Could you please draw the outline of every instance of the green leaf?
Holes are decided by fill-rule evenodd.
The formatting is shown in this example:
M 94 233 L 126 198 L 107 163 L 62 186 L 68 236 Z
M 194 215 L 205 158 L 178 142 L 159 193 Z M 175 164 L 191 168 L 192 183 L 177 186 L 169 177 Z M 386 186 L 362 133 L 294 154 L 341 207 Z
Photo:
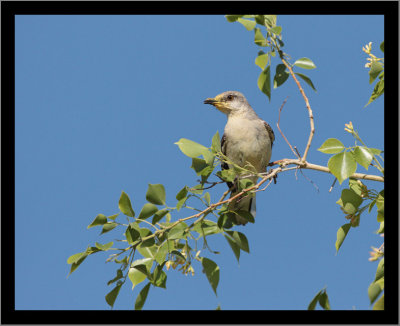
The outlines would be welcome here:
M 70 256 L 67 260 L 67 263 L 70 264 L 76 263 L 81 259 L 82 259 L 83 256 L 87 256 L 88 255 L 86 251 L 84 252 L 78 253 Z
M 384 277 L 384 258 L 382 258 L 379 263 L 377 269 L 375 277 L 375 282 Z
M 74 271 L 78 268 L 80 264 L 84 261 L 89 254 L 85 251 L 86 252 L 78 253 L 73 255 L 68 258 L 67 263 L 72 265 L 71 266 L 70 271 L 67 277 Z
M 330 306 L 329 299 L 327 294 L 325 290 L 319 297 L 319 303 L 321 307 L 325 310 L 329 310 L 331 309 Z
M 97 252 L 100 252 L 101 250 L 99 248 L 91 246 L 88 246 L 87 250 L 86 248 L 86 252 L 88 255 L 93 254 Z
M 344 146 L 338 139 L 332 138 L 328 138 L 318 149 L 318 151 L 320 151 L 327 154 L 334 154 L 339 153 L 343 151 L 345 147 Z
M 121 269 L 118 269 L 117 272 L 117 274 L 115 278 L 109 281 L 108 281 L 107 285 L 109 285 L 117 281 L 123 277 L 123 273 Z
M 154 245 L 155 243 L 154 237 L 152 238 L 150 238 L 142 242 L 139 246 L 141 248 L 150 247 Z M 149 236 L 153 234 L 149 229 L 145 228 L 141 228 L 139 229 L 140 235 L 142 239 Z
M 210 259 L 203 257 L 201 260 L 203 268 L 203 273 L 205 273 L 210 284 L 215 294 L 217 295 L 217 288 L 219 281 L 219 273 L 220 271 L 219 267 L 215 262 Z
M 239 190 L 243 190 L 251 187 L 254 185 L 253 181 L 247 178 L 243 179 L 240 179 L 239 182 Z
M 226 18 L 228 22 L 234 22 L 238 20 L 239 18 L 245 16 L 243 15 L 225 15 L 225 19 Z
M 279 38 L 276 39 L 279 44 L 279 45 L 281 48 L 284 47 L 284 42 Z
M 123 258 L 119 260 L 117 259 L 115 259 L 115 263 L 122 264 L 124 265 L 124 269 L 126 264 L 127 266 L 128 262 L 128 256 L 124 256 Z
M 362 198 L 354 191 L 351 189 L 343 189 L 341 195 L 340 199 L 337 201 L 337 205 L 338 204 L 343 207 L 343 208 L 347 214 L 354 214 L 357 212 L 358 208 L 362 202 Z
M 218 227 L 217 223 L 214 222 L 209 220 L 204 220 L 201 222 L 196 224 L 192 229 L 192 231 L 194 231 L 198 233 L 200 235 L 199 238 L 212 234 L 214 234 L 224 232 Z
M 268 54 L 263 52 L 264 51 L 259 51 L 263 54 L 260 54 L 256 57 L 255 62 L 255 64 L 261 68 L 263 71 L 269 60 L 269 56 Z
M 164 264 L 160 265 L 157 265 L 153 273 L 153 280 L 152 284 L 158 287 L 164 288 L 164 289 L 166 288 L 166 284 L 167 276 L 165 272 L 162 269 L 164 265 Z
M 168 249 L 168 245 L 166 240 L 164 243 L 164 244 L 159 247 L 154 257 L 157 263 L 161 264 L 160 265 L 164 262 L 166 257 L 167 257 Z
M 366 169 L 368 170 L 368 168 L 373 158 L 373 154 L 370 152 L 368 148 L 361 146 L 356 146 L 354 150 L 354 156 L 356 161 Z
M 106 223 L 107 223 L 107 217 L 105 216 L 106 215 L 101 214 L 97 215 L 90 225 L 86 228 L 88 229 L 95 226 L 102 225 Z
M 246 19 L 239 18 L 236 20 L 240 23 L 249 31 L 254 29 L 256 25 L 256 22 L 255 21 Z
M 375 304 L 374 303 L 373 310 L 384 310 L 384 296 L 383 294 Z
M 113 243 L 112 241 L 108 243 L 103 245 L 97 242 L 95 242 L 95 246 L 99 249 L 103 251 L 106 251 L 112 247 Z
M 188 191 L 192 192 L 190 193 L 201 195 L 203 192 L 203 185 L 199 184 L 191 188 L 188 188 Z
M 286 70 L 286 66 L 283 64 L 278 64 L 276 67 L 276 72 L 274 78 L 274 88 L 276 88 L 280 86 L 288 79 L 289 75 L 289 73 L 284 70 Z
M 135 286 L 136 286 L 145 280 L 151 269 L 153 263 L 153 259 L 149 258 L 143 258 L 145 259 L 140 259 L 135 261 L 131 264 L 131 268 L 129 269 L 128 276 L 132 283 L 132 290 L 133 290 Z M 142 268 L 144 265 L 144 269 Z
M 297 73 L 296 71 L 295 75 L 299 76 L 302 80 L 303 79 L 316 93 L 317 91 L 310 78 L 307 76 L 301 73 Z
M 375 282 L 372 282 L 368 289 L 368 294 L 370 301 L 371 304 L 376 300 L 381 293 L 382 291 L 382 289 L 379 283 Z
M 372 148 L 368 148 L 371 153 L 375 155 L 380 155 L 383 151 L 379 149 Z
M 277 19 L 277 15 L 264 15 L 264 19 L 265 21 L 264 23 L 266 27 L 270 27 L 271 28 L 275 26 L 276 24 Z
M 350 189 L 356 193 L 357 195 L 361 197 L 362 191 L 362 187 L 359 183 L 358 180 L 353 179 L 349 179 L 349 189 Z
M 183 261 L 186 261 L 185 255 L 184 257 L 181 252 L 177 250 L 172 250 L 171 253 L 171 255 L 174 255 L 179 258 Z
M 136 241 L 139 239 L 140 235 L 139 231 L 134 227 L 136 223 L 130 223 L 127 228 L 124 234 L 129 244 L 131 245 Z
M 208 149 L 208 148 L 200 144 L 190 140 L 183 138 L 182 138 L 177 142 L 175 143 L 185 155 L 192 158 L 196 158 L 202 154 L 204 158 L 208 164 L 212 164 L 214 156 L 213 155 Z
M 149 183 L 148 188 L 146 195 L 146 200 L 153 204 L 160 205 L 165 205 L 166 199 L 166 195 L 164 186 L 161 184 L 150 184 Z
M 214 152 L 221 152 L 221 148 L 220 137 L 218 130 L 214 135 L 212 139 L 212 143 L 211 148 Z
M 168 239 L 172 240 L 173 239 L 179 239 L 187 236 L 183 233 L 185 233 L 185 229 L 187 229 L 188 225 L 184 222 L 182 222 L 178 224 L 170 230 L 169 231 L 168 235 Z
M 280 35 L 282 31 L 282 27 L 280 26 L 277 26 L 270 28 L 270 31 L 277 35 Z
M 118 217 L 119 213 L 111 216 L 106 217 L 109 219 L 114 220 Z
M 154 257 L 158 264 L 160 264 L 160 265 L 165 261 L 167 253 L 168 253 L 168 249 L 169 245 L 168 246 L 168 241 L 165 241 L 158 249 Z
M 176 196 L 176 199 L 179 200 L 180 200 L 186 197 L 188 192 L 187 189 L 186 185 L 185 187 L 184 187 L 180 190 Z
M 377 61 L 373 61 L 371 65 L 371 67 L 369 72 L 370 80 L 369 78 L 369 82 L 371 85 L 378 76 L 383 69 L 383 67 L 381 63 Z
M 342 152 L 331 157 L 328 162 L 328 167 L 330 171 L 338 180 L 340 184 L 346 179 L 352 175 L 356 170 L 357 164 L 352 154 L 348 152 Z
M 383 53 L 384 51 L 384 41 L 380 44 L 380 48 Z
M 377 234 L 381 234 L 384 233 L 384 221 L 382 221 L 381 223 L 380 221 L 380 226 L 378 230 L 376 232 Z
M 229 229 L 233 227 L 233 221 L 235 220 L 235 216 L 234 213 L 230 212 L 221 214 L 221 212 L 220 215 L 218 219 L 218 223 L 217 224 L 219 228 Z
M 224 180 L 225 181 L 229 182 L 233 182 L 235 180 L 236 174 L 234 170 L 235 169 L 225 169 L 227 170 L 222 170 L 217 172 L 217 176 L 218 176 Z
M 131 205 L 131 202 L 128 195 L 127 195 L 123 190 L 120 198 L 119 201 L 119 208 L 123 214 L 128 215 L 126 216 L 134 217 L 135 215 Z
M 239 264 L 240 252 L 240 247 L 236 244 L 237 243 L 228 236 L 224 235 L 224 236 L 228 242 Z
M 205 200 L 208 206 L 210 205 L 210 200 L 211 200 L 209 192 L 206 192 L 203 196 L 203 197 Z
M 112 230 L 117 226 L 118 226 L 118 224 L 114 222 L 106 222 L 108 223 L 104 224 L 102 230 L 100 234 L 103 234 L 108 232 Z
M 249 253 L 249 248 L 248 241 L 246 237 L 243 233 L 236 231 L 226 231 L 226 232 L 235 242 L 239 247 L 239 248 L 248 253 Z
M 152 238 L 153 242 L 153 245 L 146 246 L 143 246 L 143 242 L 137 249 L 142 256 L 146 258 L 156 259 L 154 258 L 156 258 L 157 250 L 158 252 L 157 246 L 154 246 L 154 241 Z
M 261 73 L 258 79 L 258 81 L 257 83 L 259 88 L 262 92 L 268 96 L 269 100 L 271 99 L 271 83 L 270 78 L 271 80 L 270 73 L 270 65 L 268 65 Z
M 383 94 L 384 94 L 384 81 L 383 79 L 376 83 L 376 84 L 373 91 L 371 96 L 368 102 L 365 106 L 365 107 L 369 105 L 372 102 L 378 98 Z
M 144 304 L 147 298 L 151 283 L 148 283 L 140 292 L 137 297 L 136 301 L 135 302 L 135 310 L 142 310 Z
M 337 239 L 335 245 L 337 253 L 338 252 L 342 244 L 348 233 L 351 226 L 351 223 L 348 223 L 343 225 L 338 229 L 337 234 Z
M 376 200 L 375 200 L 371 201 L 371 203 L 369 205 L 368 213 L 370 213 L 372 209 L 376 202 Z
M 294 64 L 294 65 L 304 69 L 315 69 L 316 67 L 314 63 L 308 58 L 304 57 L 305 58 L 298 59 Z
M 152 220 L 152 224 L 154 225 L 160 221 L 169 211 L 169 210 L 165 208 L 161 210 L 159 210 L 155 213 L 153 218 Z
M 212 169 L 211 172 L 208 168 L 210 167 L 204 159 L 196 158 L 192 158 L 192 163 L 191 168 L 195 171 L 197 175 L 202 175 L 207 174 L 212 172 Z
M 264 15 L 253 15 L 255 19 L 256 23 L 264 26 L 265 22 L 265 20 Z
M 315 296 L 310 303 L 308 307 L 308 310 L 315 310 L 316 306 L 317 302 L 318 303 L 321 293 L 325 290 L 323 289 L 319 291 Z
M 249 211 L 244 210 L 241 210 L 233 212 L 240 216 L 247 220 L 247 221 L 251 223 L 255 223 L 255 220 L 253 216 Z
M 255 28 L 255 36 L 254 41 L 256 45 L 264 47 L 267 46 L 267 41 L 265 37 L 263 35 L 260 28 Z
M 112 308 L 118 295 L 120 290 L 123 283 L 121 282 L 119 282 L 114 289 L 105 296 L 105 299 L 108 304 L 109 304 Z
M 146 219 L 151 216 L 155 214 L 158 210 L 158 209 L 155 205 L 150 203 L 146 203 L 143 207 L 138 217 L 138 219 Z

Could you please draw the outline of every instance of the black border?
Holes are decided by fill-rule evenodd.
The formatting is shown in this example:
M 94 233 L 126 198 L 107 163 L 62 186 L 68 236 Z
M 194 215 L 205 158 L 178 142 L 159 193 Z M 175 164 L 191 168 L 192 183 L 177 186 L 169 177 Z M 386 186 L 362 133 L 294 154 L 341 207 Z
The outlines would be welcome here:
M 2 84 L 1 109 L 2 136 L 1 140 L 3 161 L 1 168 L 2 192 L 1 247 L 2 261 L 1 284 L 1 324 L 8 324 L 141 324 L 197 324 L 202 323 L 241 324 L 398 324 L 398 165 L 398 143 L 398 1 L 369 1 L 365 2 L 351 1 L 300 2 L 295 1 L 275 2 L 266 1 L 236 2 L 211 2 L 151 1 L 147 2 L 113 1 L 59 1 L 1 1 L 1 36 L 2 54 L 1 58 Z M 15 39 L 15 15 L 48 14 L 96 14 L 111 15 L 150 14 L 154 15 L 169 14 L 238 14 L 245 12 L 272 12 L 278 14 L 358 14 L 385 15 L 385 64 L 391 68 L 385 70 L 386 87 L 385 98 L 385 148 L 392 150 L 385 153 L 386 163 L 386 174 L 392 176 L 385 181 L 386 191 L 387 215 L 385 235 L 385 256 L 391 257 L 386 260 L 385 279 L 390 286 L 385 288 L 385 311 L 256 311 L 179 311 L 175 312 L 165 311 L 156 312 L 152 311 L 51 311 L 43 310 L 33 311 L 15 310 L 15 247 L 15 219 L 9 216 L 15 216 L 15 83 Z

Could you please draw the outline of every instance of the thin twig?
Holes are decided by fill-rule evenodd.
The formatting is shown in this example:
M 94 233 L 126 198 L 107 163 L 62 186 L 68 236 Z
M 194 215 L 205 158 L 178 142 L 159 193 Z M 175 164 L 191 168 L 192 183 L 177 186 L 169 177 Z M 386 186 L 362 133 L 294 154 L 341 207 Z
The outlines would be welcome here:
M 329 190 L 329 192 L 331 192 L 337 180 L 336 176 Z
M 305 175 L 301 169 L 300 167 L 300 171 L 305 178 L 316 188 L 317 192 L 319 192 L 319 188 L 310 178 Z
M 309 101 L 300 83 L 297 79 L 291 67 L 286 61 L 281 53 L 281 51 L 279 51 L 281 59 L 281 60 L 286 67 L 289 71 L 289 72 L 296 83 L 303 97 L 309 114 L 310 124 L 310 133 L 308 141 L 302 158 L 301 161 L 304 162 L 306 161 L 307 155 L 315 132 L 314 121 L 313 113 L 310 106 Z
M 298 156 L 289 142 L 285 136 L 280 128 L 280 122 L 281 112 L 288 98 L 288 95 L 282 104 L 279 110 L 279 116 L 278 118 L 277 127 L 280 133 L 295 155 L 296 156 L 300 159 L 301 156 Z

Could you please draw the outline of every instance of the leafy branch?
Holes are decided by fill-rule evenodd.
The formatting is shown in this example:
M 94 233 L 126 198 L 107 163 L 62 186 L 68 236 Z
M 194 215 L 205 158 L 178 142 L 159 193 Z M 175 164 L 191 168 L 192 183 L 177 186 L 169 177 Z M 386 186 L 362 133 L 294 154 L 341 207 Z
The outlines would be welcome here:
M 232 211 L 228 209 L 229 203 L 266 190 L 279 173 L 295 170 L 309 169 L 332 174 L 341 182 L 349 178 L 349 189 L 343 189 L 341 198 L 337 201 L 349 222 L 338 229 L 336 245 L 338 251 L 351 227 L 358 227 L 361 213 L 368 209 L 369 213 L 376 204 L 381 225 L 379 232 L 383 234 L 383 203 L 384 193 L 366 187 L 360 180 L 384 182 L 382 150 L 369 148 L 365 145 L 351 123 L 346 125 L 346 130 L 356 138 L 356 145 L 346 148 L 338 139 L 331 138 L 324 142 L 318 150 L 327 154 L 335 154 L 328 160 L 328 166 L 321 166 L 306 161 L 315 131 L 314 120 L 311 106 L 297 76 L 316 91 L 311 79 L 302 73 L 294 72 L 294 68 L 315 69 L 315 65 L 309 58 L 300 58 L 291 65 L 289 55 L 283 52 L 282 27 L 276 25 L 276 15 L 226 15 L 228 22 L 238 21 L 248 30 L 254 30 L 254 43 L 269 50 L 259 52 L 255 62 L 262 70 L 258 80 L 258 88 L 271 99 L 271 63 L 277 52 L 281 62 L 276 67 L 273 83 L 274 88 L 283 85 L 290 75 L 295 82 L 306 105 L 310 122 L 310 134 L 302 157 L 298 152 L 296 146 L 292 147 L 279 127 L 281 112 L 286 101 L 282 104 L 279 113 L 278 129 L 294 154 L 294 159 L 281 159 L 271 163 L 272 169 L 264 173 L 254 173 L 255 169 L 250 164 L 243 167 L 237 165 L 221 152 L 220 136 L 218 132 L 213 136 L 210 147 L 182 138 L 176 143 L 181 151 L 193 161 L 191 167 L 199 178 L 197 185 L 191 187 L 185 186 L 175 195 L 176 203 L 172 206 L 167 205 L 165 187 L 161 184 L 149 184 L 145 197 L 146 201 L 137 218 L 128 194 L 122 191 L 118 206 L 120 212 L 111 216 L 97 215 L 88 228 L 102 227 L 100 235 L 116 229 L 122 230 L 125 239 L 116 241 L 128 245 L 124 248 L 114 248 L 114 242 L 102 244 L 96 242 L 94 246 L 88 246 L 85 251 L 70 256 L 67 261 L 71 266 L 69 276 L 89 255 L 99 252 L 114 251 L 105 262 L 118 264 L 117 275 L 106 284 L 115 284 L 114 288 L 105 296 L 106 301 L 112 308 L 122 286 L 129 278 L 133 290 L 141 283 L 148 280 L 138 294 L 135 303 L 135 309 L 142 309 L 151 287 L 166 289 L 168 271 L 177 269 L 185 275 L 195 275 L 196 264 L 200 264 L 203 272 L 208 280 L 213 291 L 216 295 L 220 276 L 220 267 L 203 253 L 219 254 L 208 246 L 207 237 L 218 234 L 225 238 L 239 263 L 241 251 L 249 253 L 249 243 L 244 233 L 232 230 L 235 225 L 236 214 L 253 224 L 255 219 L 248 211 Z M 225 190 L 219 200 L 213 202 L 210 193 L 205 191 L 218 185 L 223 182 L 236 183 L 238 188 L 235 196 L 225 199 L 232 189 Z M 323 309 L 330 309 L 328 297 L 325 288 L 315 296 L 309 308 L 314 309 L 318 301 Z M 358 164 L 367 169 L 371 165 L 378 169 L 383 176 L 356 172 Z M 193 211 L 172 222 L 172 216 L 184 209 Z M 221 163 L 227 163 L 233 168 L 213 173 Z M 380 293 L 375 285 L 372 286 L 370 298 L 376 299 Z M 383 277 L 377 277 L 374 284 L 382 285 Z M 193 200 L 204 205 L 200 208 L 190 204 Z M 117 222 L 117 218 L 124 215 L 127 223 Z M 254 184 L 249 178 L 255 176 L 261 180 Z M 265 37 L 257 25 L 266 28 Z M 211 176 L 217 177 L 219 181 L 210 181 Z M 199 240 L 203 240 L 203 247 L 199 249 Z M 381 253 L 382 246 L 375 253 Z

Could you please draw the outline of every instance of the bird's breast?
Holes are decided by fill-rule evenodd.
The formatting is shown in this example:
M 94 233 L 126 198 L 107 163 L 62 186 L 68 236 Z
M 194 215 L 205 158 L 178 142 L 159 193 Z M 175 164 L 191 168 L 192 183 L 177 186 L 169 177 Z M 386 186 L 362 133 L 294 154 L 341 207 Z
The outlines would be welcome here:
M 258 172 L 264 172 L 271 156 L 271 142 L 267 131 L 262 121 L 260 120 L 249 120 L 241 118 L 236 119 L 234 118 L 229 119 L 224 131 L 227 139 L 226 155 L 238 165 L 243 166 L 248 162 L 252 164 L 256 168 Z

